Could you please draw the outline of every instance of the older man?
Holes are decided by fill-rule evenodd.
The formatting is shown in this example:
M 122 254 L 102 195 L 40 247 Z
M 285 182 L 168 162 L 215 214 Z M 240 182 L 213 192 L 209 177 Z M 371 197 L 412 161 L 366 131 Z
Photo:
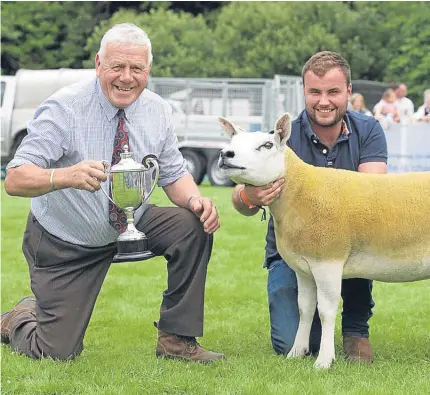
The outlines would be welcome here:
M 395 89 L 396 97 L 396 105 L 399 111 L 400 123 L 410 123 L 414 114 L 414 105 L 412 101 L 407 97 L 407 86 L 403 83 L 399 83 Z
M 29 266 L 33 297 L 25 298 L 1 317 L 1 342 L 12 344 L 12 348 L 33 358 L 50 357 L 57 359 L 72 359 L 82 352 L 84 336 L 99 292 L 117 249 L 116 239 L 123 230 L 123 213 L 114 206 L 109 209 L 108 200 L 99 190 L 106 178 L 102 161 L 108 159 L 114 164 L 120 160 L 121 144 L 128 143 L 136 161 L 141 161 L 144 155 L 153 154 L 158 158 L 160 169 L 159 184 L 177 207 L 162 208 L 145 203 L 135 212 L 136 227 L 147 235 L 151 252 L 167 259 L 168 287 L 163 294 L 158 325 L 156 356 L 206 362 L 224 358 L 222 354 L 204 350 L 195 339 L 203 334 L 204 294 L 207 267 L 211 254 L 214 232 L 220 227 L 216 207 L 211 200 L 202 196 L 184 164 L 173 128 L 170 107 L 163 99 L 146 89 L 152 62 L 151 42 L 144 31 L 132 24 L 120 24 L 109 30 L 103 37 L 95 61 L 97 78 L 91 81 L 72 85 L 59 91 L 42 103 L 28 127 L 28 134 L 7 168 L 5 187 L 8 194 L 33 198 L 23 242 L 23 251 Z M 143 294 L 140 303 L 146 303 Z

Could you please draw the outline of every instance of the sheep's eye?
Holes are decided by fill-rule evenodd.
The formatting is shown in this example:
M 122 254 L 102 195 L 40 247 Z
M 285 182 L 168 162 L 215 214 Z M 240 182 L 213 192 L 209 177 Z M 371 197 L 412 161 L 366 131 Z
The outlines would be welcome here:
M 267 149 L 271 149 L 273 147 L 273 143 L 271 142 L 267 142 L 263 144 L 258 147 L 257 150 L 260 151 L 263 147 Z

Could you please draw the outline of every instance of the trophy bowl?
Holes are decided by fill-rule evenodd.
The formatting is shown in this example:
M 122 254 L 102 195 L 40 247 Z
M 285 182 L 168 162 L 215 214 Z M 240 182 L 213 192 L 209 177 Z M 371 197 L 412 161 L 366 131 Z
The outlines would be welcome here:
M 113 257 L 113 262 L 126 262 L 146 260 L 155 256 L 148 248 L 148 241 L 146 235 L 142 232 L 136 229 L 134 222 L 134 213 L 150 196 L 154 190 L 158 180 L 159 174 L 159 167 L 155 155 L 148 155 L 143 158 L 142 163 L 138 163 L 132 159 L 132 154 L 128 150 L 128 146 L 125 145 L 120 162 L 111 167 L 107 161 L 103 161 L 107 177 L 109 196 L 102 187 L 103 192 L 111 202 L 125 213 L 127 220 L 127 227 L 125 231 L 118 236 L 117 243 L 118 249 L 117 254 Z M 153 172 L 156 172 L 150 191 L 146 194 L 145 189 L 147 177 L 151 177 Z

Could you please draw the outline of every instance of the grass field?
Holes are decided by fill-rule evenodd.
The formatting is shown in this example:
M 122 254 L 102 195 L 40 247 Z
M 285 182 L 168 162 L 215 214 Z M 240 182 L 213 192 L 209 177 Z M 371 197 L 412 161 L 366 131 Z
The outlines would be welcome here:
M 267 272 L 263 269 L 265 222 L 260 222 L 260 216 L 249 218 L 241 216 L 233 210 L 230 201 L 231 189 L 202 186 L 202 193 L 214 199 L 218 207 L 222 226 L 215 236 L 215 244 L 207 278 L 205 318 L 205 336 L 200 340 L 205 347 L 226 353 L 229 359 L 209 366 L 197 364 L 155 359 L 156 332 L 152 321 L 157 320 L 162 291 L 166 288 L 166 273 L 164 259 L 158 258 L 147 261 L 113 265 L 104 284 L 85 338 L 85 349 L 82 355 L 73 362 L 35 361 L 15 353 L 7 346 L 2 345 L 1 394 L 125 394 L 337 394 L 399 394 L 430 394 L 430 297 L 429 282 L 402 284 L 375 283 L 374 294 L 376 305 L 371 323 L 371 337 L 376 361 L 370 366 L 345 363 L 342 359 L 339 319 L 336 334 L 337 361 L 331 371 L 313 371 L 314 358 L 310 357 L 302 360 L 288 360 L 273 353 L 270 343 L 266 287 Z M 6 196 L 2 186 L 2 198 L 1 311 L 7 310 L 23 296 L 30 293 L 27 265 L 21 253 L 21 242 L 30 200 Z M 152 203 L 167 204 L 167 199 L 161 190 L 157 190 L 151 199 Z

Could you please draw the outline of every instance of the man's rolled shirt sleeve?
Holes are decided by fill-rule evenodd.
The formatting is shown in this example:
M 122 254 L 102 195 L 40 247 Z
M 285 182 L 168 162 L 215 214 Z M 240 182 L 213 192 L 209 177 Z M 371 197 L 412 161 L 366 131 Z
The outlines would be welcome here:
M 69 146 L 69 139 L 68 137 L 70 129 L 70 117 L 66 108 L 62 106 L 56 101 L 48 99 L 37 110 L 33 118 L 28 124 L 27 130 L 28 134 L 23 140 L 14 157 L 8 164 L 7 169 L 18 167 L 25 164 L 34 164 L 42 168 L 49 168 L 55 162 L 64 155 Z

